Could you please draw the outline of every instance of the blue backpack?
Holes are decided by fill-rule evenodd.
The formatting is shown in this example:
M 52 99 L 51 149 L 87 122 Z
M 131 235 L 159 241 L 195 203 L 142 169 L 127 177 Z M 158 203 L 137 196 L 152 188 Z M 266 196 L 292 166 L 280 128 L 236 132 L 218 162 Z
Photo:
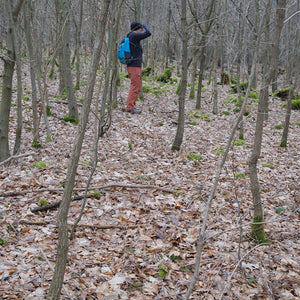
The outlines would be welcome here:
M 128 63 L 132 62 L 133 56 L 131 55 L 130 48 L 130 42 L 128 37 L 124 37 L 126 38 L 123 38 L 119 45 L 118 52 L 118 58 L 120 62 L 120 63 L 125 64 L 130 64 Z

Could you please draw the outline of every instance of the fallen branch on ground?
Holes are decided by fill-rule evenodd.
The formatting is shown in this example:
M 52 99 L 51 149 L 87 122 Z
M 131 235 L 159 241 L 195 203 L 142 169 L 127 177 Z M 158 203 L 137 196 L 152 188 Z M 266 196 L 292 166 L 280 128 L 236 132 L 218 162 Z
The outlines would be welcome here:
M 95 229 L 125 229 L 134 228 L 138 226 L 136 225 L 107 225 L 89 224 L 78 224 L 79 227 L 83 227 Z M 34 221 L 22 219 L 21 221 L 20 219 L 20 224 L 27 225 L 48 226 L 46 225 L 53 224 L 57 225 L 56 224 L 54 221 Z M 68 223 L 69 227 L 70 226 L 74 224 Z
M 54 203 L 40 207 L 36 208 L 31 210 L 31 212 L 35 213 L 36 212 L 45 211 L 59 207 L 59 206 L 61 202 L 61 201 L 61 200 Z M 78 197 L 74 197 L 71 201 L 78 201 L 83 199 L 85 197 L 83 196 L 76 196 Z
M 151 189 L 160 190 L 166 192 L 173 193 L 177 191 L 175 190 L 157 186 L 149 185 L 141 185 L 135 184 L 137 185 L 115 184 L 110 184 L 108 185 L 101 186 L 95 187 L 91 187 L 87 190 L 104 190 L 114 188 L 118 188 L 139 189 Z M 53 189 L 42 188 L 40 189 L 31 190 L 15 191 L 9 192 L 1 194 L 0 195 L 2 197 L 6 197 L 22 195 L 30 193 L 52 192 L 61 192 L 65 189 L 61 188 Z M 74 191 L 83 191 L 86 189 L 84 188 L 74 188 Z
M 37 154 L 34 152 L 29 152 L 31 153 L 27 153 L 18 155 L 11 156 L 5 160 L 1 162 L 0 161 L 0 165 L 2 165 L 14 159 L 15 159 L 27 156 L 33 155 Z

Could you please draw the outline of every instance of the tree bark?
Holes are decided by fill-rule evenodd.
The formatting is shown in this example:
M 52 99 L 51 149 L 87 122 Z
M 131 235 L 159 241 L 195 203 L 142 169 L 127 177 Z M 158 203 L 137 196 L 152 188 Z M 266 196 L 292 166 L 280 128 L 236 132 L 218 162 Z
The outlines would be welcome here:
M 196 104 L 196 109 L 200 110 L 201 106 L 202 88 L 202 83 L 204 74 L 205 66 L 205 57 L 208 35 L 209 32 L 214 21 L 214 18 L 211 17 L 215 9 L 216 0 L 211 0 L 211 1 L 208 5 L 207 11 L 208 11 L 206 15 L 205 14 L 204 26 L 205 27 L 201 26 L 201 23 L 199 19 L 197 11 L 198 11 L 198 6 L 197 1 L 194 0 L 193 5 L 192 7 L 190 4 L 190 9 L 194 19 L 201 33 L 201 37 L 199 46 L 200 48 L 199 61 L 200 67 L 198 79 L 198 84 Z
M 70 63 L 71 65 L 70 46 L 70 0 L 56 0 L 56 5 L 58 13 L 59 18 L 60 30 L 62 33 L 62 38 L 60 44 L 59 57 L 60 65 L 59 63 L 60 77 L 60 91 L 65 89 L 67 94 L 68 102 L 69 116 L 73 116 L 76 119 L 78 119 L 78 110 L 75 96 L 74 91 L 72 75 L 71 68 Z
M 220 29 L 219 17 L 221 9 L 222 3 L 218 3 L 220 4 L 216 4 L 218 11 L 217 9 L 216 15 L 215 34 L 214 42 L 213 61 L 213 86 L 212 90 L 213 110 L 213 114 L 218 114 L 218 81 L 217 83 L 218 77 L 217 79 L 218 71 L 218 48 L 219 50 L 218 44 L 220 32 L 219 27 Z
M 183 140 L 184 129 L 185 99 L 187 84 L 187 71 L 188 49 L 188 36 L 187 27 L 186 4 L 186 0 L 181 0 L 181 27 L 182 49 L 182 72 L 181 85 L 179 99 L 179 112 L 177 130 L 176 134 L 175 139 L 172 146 L 172 151 L 179 151 Z
M 64 190 L 62 202 L 59 209 L 57 217 L 58 229 L 59 234 L 55 270 L 47 297 L 48 300 L 59 300 L 61 292 L 64 276 L 66 266 L 69 243 L 68 237 L 67 216 L 72 196 L 77 168 L 88 119 L 94 88 L 99 61 L 101 56 L 102 44 L 104 36 L 109 6 L 110 6 L 111 0 L 104 0 L 100 18 L 100 25 L 98 28 L 99 32 L 97 34 L 97 45 L 94 51 L 88 78 L 88 83 L 85 95 L 85 99 L 79 121 L 78 128 L 69 163 L 68 168 L 65 188 Z
M 216 174 L 213 186 L 210 193 L 206 206 L 200 231 L 198 238 L 197 247 L 197 251 L 194 270 L 194 273 L 189 286 L 186 292 L 184 299 L 187 300 L 189 299 L 193 291 L 195 285 L 198 279 L 200 266 L 203 247 L 205 240 L 205 235 L 208 217 L 211 205 L 216 193 L 217 188 L 221 172 L 226 161 L 234 136 L 239 124 L 242 120 L 243 116 L 249 96 L 251 83 L 254 79 L 255 67 L 257 60 L 259 50 L 261 33 L 263 25 L 261 21 L 259 28 L 260 28 L 254 49 L 254 52 L 251 70 L 249 80 L 249 84 L 246 92 L 245 99 L 238 117 L 233 126 L 229 137 L 227 141 L 226 148 L 221 161 L 219 164 Z
M 290 123 L 290 119 L 292 111 L 292 100 L 294 93 L 295 88 L 298 86 L 299 77 L 300 59 L 299 49 L 300 45 L 300 35 L 299 28 L 296 33 L 296 36 L 294 40 L 293 46 L 291 45 L 292 43 L 291 39 L 289 37 L 289 44 L 287 48 L 290 49 L 294 49 L 294 50 L 291 54 L 291 59 L 289 65 L 288 63 L 287 78 L 290 85 L 289 89 L 290 88 L 287 102 L 288 102 L 286 111 L 284 127 L 281 139 L 280 146 L 281 147 L 287 147 L 289 129 Z M 291 26 L 289 23 L 289 27 Z
M 80 37 L 82 26 L 83 8 L 83 1 L 81 1 L 80 5 L 80 9 L 78 25 L 76 27 L 76 46 L 75 50 L 76 68 L 76 80 L 75 89 L 79 90 L 80 88 L 80 52 L 81 42 Z M 76 22 L 74 19 L 74 24 L 76 24 Z
M 167 25 L 166 36 L 165 53 L 165 60 L 164 65 L 165 69 L 168 68 L 170 57 L 170 33 L 171 15 L 171 4 L 169 1 L 168 14 L 167 21 L 168 19 Z
M 21 41 L 18 37 L 18 35 L 15 31 L 16 29 L 14 30 L 13 31 L 13 38 L 15 47 L 16 57 L 16 61 L 17 83 L 17 124 L 15 142 L 13 153 L 13 155 L 16 155 L 19 151 L 21 143 L 22 130 L 23 122 L 22 104 L 23 94 L 22 73 L 22 65 L 20 57 L 20 49 Z
M 238 40 L 238 44 L 237 63 L 237 90 L 239 106 L 241 107 L 242 105 L 242 98 L 240 86 L 241 78 L 241 70 L 242 54 L 244 31 L 246 19 L 246 13 L 248 9 L 244 6 L 242 0 L 240 3 L 240 10 L 243 11 L 243 14 L 239 16 Z M 242 119 L 239 126 L 239 139 L 244 140 L 244 126 L 243 119 Z
M 28 54 L 29 52 L 30 68 L 31 90 L 32 102 L 32 109 L 33 131 L 33 138 L 32 147 L 38 148 L 42 146 L 39 135 L 39 129 L 38 106 L 37 89 L 36 84 L 36 77 L 38 76 L 37 71 L 36 54 L 34 53 L 32 39 L 30 21 L 32 20 L 31 13 L 31 0 L 27 0 L 25 7 L 25 16 L 24 23 L 25 33 L 27 44 Z
M 12 96 L 12 80 L 14 71 L 16 56 L 13 34 L 14 28 L 16 26 L 16 22 L 24 0 L 19 0 L 16 4 L 15 8 L 12 7 L 12 2 L 9 0 L 5 0 L 5 7 L 8 17 L 7 44 L 7 55 L 3 58 L 4 64 L 3 76 L 2 87 L 2 98 L 0 104 L 0 161 L 7 159 L 10 155 L 8 134 L 9 130 L 9 121 L 11 104 Z
M 249 168 L 249 173 L 251 185 L 251 189 L 253 200 L 253 208 L 254 206 L 253 219 L 254 223 L 260 223 L 252 225 L 252 236 L 257 243 L 265 243 L 265 237 L 264 224 L 262 224 L 264 219 L 263 212 L 263 208 L 261 199 L 257 169 L 257 163 L 261 152 L 263 129 L 269 93 L 269 88 L 271 81 L 274 77 L 275 72 L 277 71 L 279 55 L 279 51 L 280 37 L 283 25 L 285 14 L 286 0 L 277 0 L 276 11 L 275 30 L 270 55 L 270 66 L 269 70 L 263 73 L 262 86 L 260 93 L 259 98 L 254 141 L 251 155 L 248 162 Z
M 198 28 L 196 24 L 194 24 L 193 29 L 193 39 L 192 46 L 193 44 L 192 53 L 192 62 L 191 81 L 191 86 L 189 95 L 189 99 L 194 99 L 195 97 L 195 83 L 197 67 L 198 57 L 197 56 L 198 33 L 197 28 Z

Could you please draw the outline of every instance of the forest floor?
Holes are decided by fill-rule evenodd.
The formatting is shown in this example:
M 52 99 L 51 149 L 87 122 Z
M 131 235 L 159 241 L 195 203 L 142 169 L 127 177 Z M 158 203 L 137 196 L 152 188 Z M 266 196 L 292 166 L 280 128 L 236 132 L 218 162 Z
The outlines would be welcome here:
M 195 100 L 186 100 L 186 119 L 183 145 L 179 152 L 172 152 L 171 147 L 175 136 L 178 111 L 176 84 L 161 86 L 155 81 L 145 81 L 144 85 L 156 87 L 156 92 L 163 91 L 159 96 L 145 92 L 143 101 L 137 103 L 143 114 L 133 115 L 120 111 L 124 107 L 129 84 L 128 79 L 122 79 L 117 108 L 113 110 L 111 127 L 100 140 L 98 150 L 98 164 L 90 185 L 92 191 L 98 191 L 97 197 L 88 198 L 83 217 L 70 244 L 64 287 L 73 299 L 182 299 L 193 275 L 198 236 L 206 205 L 224 149 L 237 113 L 229 86 L 218 86 L 219 102 L 219 114 L 212 114 L 211 87 L 205 80 L 201 111 L 195 112 Z M 266 223 L 265 228 L 269 245 L 257 246 L 250 237 L 253 206 L 247 165 L 253 142 L 257 105 L 257 100 L 250 98 L 247 110 L 249 114 L 244 118 L 245 144 L 231 147 L 209 214 L 206 235 L 207 239 L 203 250 L 199 275 L 191 299 L 300 299 L 300 111 L 292 111 L 287 149 L 279 147 L 282 131 L 274 127 L 284 123 L 285 115 L 284 102 L 271 96 L 269 118 L 265 123 L 262 150 L 258 165 L 259 178 Z M 53 140 L 47 143 L 45 125 L 41 123 L 41 135 L 43 147 L 37 150 L 31 147 L 32 141 L 31 103 L 24 100 L 24 123 L 21 154 L 28 154 L 0 166 L 0 239 L 0 299 L 45 299 L 52 278 L 57 246 L 56 209 L 34 213 L 30 211 L 40 206 L 39 201 L 43 198 L 52 203 L 61 200 L 64 180 L 77 127 L 62 120 L 67 113 L 67 105 L 57 98 L 57 81 L 49 82 L 49 96 L 51 108 L 50 125 Z M 76 195 L 83 195 L 91 169 L 95 131 L 95 116 L 91 113 L 82 150 L 76 180 Z M 69 213 L 70 228 L 80 212 L 82 201 L 72 201 Z M 13 147 L 16 124 L 16 106 L 11 111 L 11 144 Z M 62 289 L 62 299 L 70 299 Z

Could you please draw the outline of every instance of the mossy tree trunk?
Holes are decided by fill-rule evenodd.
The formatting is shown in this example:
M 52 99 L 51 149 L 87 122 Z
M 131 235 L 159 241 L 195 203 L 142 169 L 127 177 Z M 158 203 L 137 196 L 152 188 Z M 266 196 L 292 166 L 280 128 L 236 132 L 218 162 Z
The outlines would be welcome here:
M 274 73 L 277 71 L 279 56 L 279 50 L 280 38 L 284 20 L 286 3 L 286 0 L 277 0 L 275 22 L 275 27 L 273 41 L 270 54 L 270 68 L 266 71 L 263 72 L 262 86 L 259 97 L 258 109 L 256 119 L 255 136 L 251 155 L 248 162 L 251 185 L 251 189 L 253 200 L 253 209 L 254 207 L 253 215 L 252 236 L 257 243 L 265 243 L 265 234 L 263 220 L 264 222 L 263 208 L 261 199 L 259 183 L 257 171 L 257 163 L 261 152 L 263 129 L 269 93 L 269 88 L 271 81 L 274 77 Z
M 172 147 L 172 151 L 179 151 L 181 147 L 183 139 L 184 129 L 185 99 L 187 84 L 187 72 L 188 50 L 188 37 L 187 24 L 186 7 L 187 5 L 186 0 L 181 0 L 181 27 L 182 49 L 182 59 L 181 63 L 182 69 L 181 85 L 179 99 L 179 108 L 178 123 L 176 135 Z
M 84 101 L 76 135 L 72 150 L 71 157 L 68 166 L 66 182 L 62 199 L 57 216 L 58 232 L 58 246 L 57 250 L 55 270 L 47 297 L 48 300 L 59 300 L 60 298 L 67 260 L 68 249 L 69 247 L 67 218 L 72 196 L 77 168 L 86 128 L 91 105 L 98 67 L 100 60 L 106 25 L 108 12 L 111 0 L 104 0 L 100 17 L 100 26 L 98 27 L 97 40 L 97 44 L 94 50 L 93 56 L 89 73 L 87 87 L 85 93 Z

